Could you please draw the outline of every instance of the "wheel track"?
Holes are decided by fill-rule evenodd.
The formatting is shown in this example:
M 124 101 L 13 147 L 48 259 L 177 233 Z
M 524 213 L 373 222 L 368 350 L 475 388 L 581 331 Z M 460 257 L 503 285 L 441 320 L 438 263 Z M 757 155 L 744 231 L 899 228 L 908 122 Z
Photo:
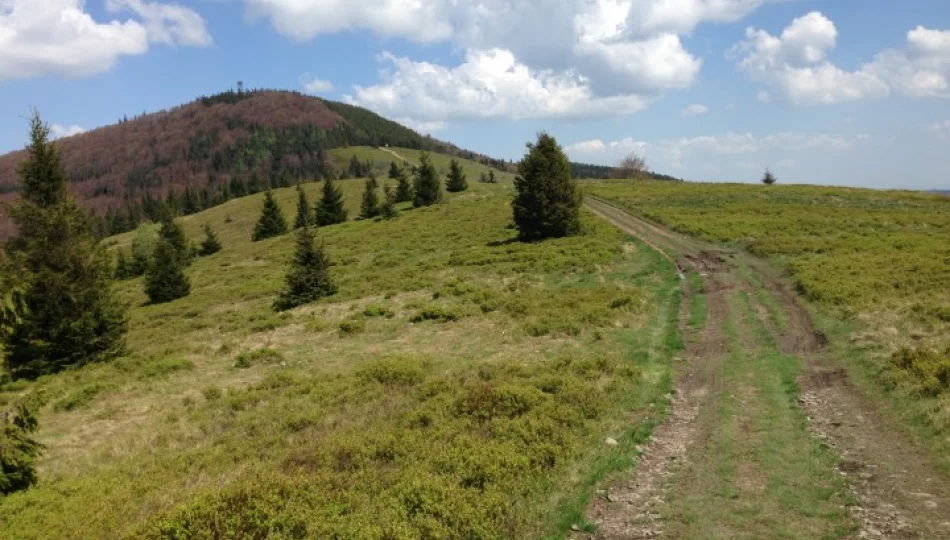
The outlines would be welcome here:
M 784 353 L 801 357 L 806 365 L 800 380 L 802 390 L 799 403 L 808 418 L 812 435 L 827 442 L 841 457 L 840 474 L 850 476 L 852 490 L 861 503 L 852 508 L 852 517 L 860 524 L 860 538 L 883 539 L 950 538 L 950 482 L 944 473 L 892 423 L 882 416 L 868 399 L 848 381 L 847 375 L 827 349 L 825 336 L 815 330 L 809 313 L 795 293 L 771 273 L 766 265 L 754 257 L 719 248 L 661 228 L 600 199 L 588 198 L 585 205 L 594 213 L 637 238 L 672 262 L 681 276 L 690 268 L 701 274 L 709 302 L 709 320 L 701 336 L 694 336 L 684 356 L 688 362 L 676 367 L 677 392 L 668 421 L 655 431 L 630 478 L 611 487 L 608 495 L 594 502 L 588 515 L 599 526 L 595 538 L 607 540 L 663 537 L 662 517 L 658 510 L 667 495 L 672 462 L 690 460 L 690 449 L 699 436 L 695 420 L 710 400 L 725 349 L 723 326 L 728 313 L 724 293 L 734 286 L 754 290 L 754 285 L 739 278 L 725 259 L 738 256 L 778 301 L 788 318 L 786 328 L 779 331 L 765 315 L 764 306 L 758 305 L 759 316 Z M 684 316 L 680 324 L 687 329 Z

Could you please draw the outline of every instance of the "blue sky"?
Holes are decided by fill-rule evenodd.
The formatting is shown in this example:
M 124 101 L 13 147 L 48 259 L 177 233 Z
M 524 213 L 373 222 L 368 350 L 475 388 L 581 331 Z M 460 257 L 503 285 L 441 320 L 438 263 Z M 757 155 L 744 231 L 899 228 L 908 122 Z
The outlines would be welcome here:
M 694 180 L 755 182 L 769 166 L 783 182 L 836 184 L 888 188 L 950 189 L 950 9 L 945 0 L 623 0 L 362 0 L 0 0 L 0 153 L 23 146 L 28 111 L 35 105 L 63 136 L 109 124 L 124 116 L 173 106 L 244 82 L 249 87 L 294 89 L 359 104 L 469 149 L 513 160 L 540 129 L 554 133 L 574 160 L 612 165 L 631 151 L 642 154 L 654 170 Z

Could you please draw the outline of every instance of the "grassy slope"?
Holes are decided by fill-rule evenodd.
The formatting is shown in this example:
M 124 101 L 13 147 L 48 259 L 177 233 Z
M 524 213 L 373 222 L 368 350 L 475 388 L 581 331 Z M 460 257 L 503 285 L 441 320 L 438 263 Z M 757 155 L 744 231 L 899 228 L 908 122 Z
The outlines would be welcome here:
M 922 391 L 919 374 L 893 368 L 890 357 L 903 347 L 941 351 L 950 346 L 950 199 L 925 193 L 807 186 L 757 186 L 729 184 L 684 184 L 657 182 L 599 182 L 586 185 L 588 193 L 609 199 L 678 230 L 716 242 L 740 245 L 759 255 L 770 257 L 788 271 L 800 290 L 811 300 L 820 325 L 830 336 L 837 356 L 846 359 L 854 377 L 887 404 L 948 467 L 950 458 L 950 387 L 936 394 Z M 945 358 L 946 370 L 950 373 L 950 358 Z
M 263 195 L 239 199 L 182 220 L 187 236 L 198 241 L 203 222 L 214 226 L 225 250 L 191 266 L 192 296 L 166 305 L 145 306 L 141 279 L 120 283 L 121 296 L 131 304 L 128 358 L 1 389 L 0 401 L 26 391 L 42 392 L 47 404 L 40 413 L 40 438 L 48 448 L 40 463 L 40 486 L 0 500 L 0 537 L 88 538 L 190 532 L 209 538 L 278 534 L 288 537 L 405 537 L 432 536 L 533 537 L 563 534 L 578 519 L 594 480 L 626 464 L 632 447 L 645 436 L 670 385 L 669 363 L 677 347 L 678 280 L 670 264 L 587 214 L 584 236 L 528 245 L 515 242 L 509 225 L 511 185 L 472 184 L 472 189 L 430 209 L 408 209 L 394 222 L 355 221 L 319 230 L 336 265 L 332 271 L 341 288 L 338 296 L 279 316 L 270 310 L 292 249 L 292 235 L 256 243 L 248 241 Z M 342 182 L 352 216 L 356 211 L 363 181 Z M 290 221 L 297 196 L 292 188 L 274 192 Z M 616 449 L 601 444 L 608 434 L 622 442 Z M 127 247 L 131 233 L 109 241 Z M 631 411 L 641 411 L 637 425 L 626 421 Z M 320 184 L 305 185 L 313 202 Z
M 335 149 L 329 152 L 329 156 L 337 170 L 347 171 L 352 156 L 356 155 L 361 162 L 372 161 L 379 176 L 384 177 L 388 174 L 390 163 L 396 159 L 391 151 L 404 158 L 414 165 L 418 164 L 421 151 L 417 150 L 401 148 L 390 148 L 386 149 L 366 147 L 352 147 Z M 481 173 L 487 173 L 491 168 L 476 162 L 464 159 L 459 159 L 470 185 L 477 182 Z M 433 163 L 436 168 L 443 176 L 448 174 L 451 157 L 443 154 L 430 154 Z M 513 180 L 514 174 L 503 172 L 496 169 L 495 173 L 499 183 Z

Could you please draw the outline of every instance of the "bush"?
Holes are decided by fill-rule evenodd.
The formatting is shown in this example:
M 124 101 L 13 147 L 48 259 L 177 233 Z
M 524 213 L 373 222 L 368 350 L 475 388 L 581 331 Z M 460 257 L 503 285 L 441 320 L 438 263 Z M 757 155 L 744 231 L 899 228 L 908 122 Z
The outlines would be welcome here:
M 262 348 L 251 351 L 242 353 L 237 356 L 235 360 L 235 367 L 240 368 L 247 368 L 257 363 L 276 363 L 284 360 L 283 355 L 278 351 L 268 348 Z
M 114 385 L 106 385 L 95 383 L 80 388 L 69 394 L 54 405 L 54 410 L 58 412 L 63 411 L 72 411 L 84 407 L 93 401 L 96 397 L 105 392 L 114 388 Z
M 935 396 L 950 389 L 950 348 L 942 352 L 923 349 L 903 348 L 893 354 L 891 360 L 891 365 L 899 370 L 899 373 L 891 377 L 899 382 L 906 382 L 923 394 L 931 396 Z
M 413 358 L 389 358 L 376 361 L 359 368 L 356 372 L 357 377 L 364 381 L 374 381 L 386 385 L 413 385 L 422 382 L 425 376 L 426 362 Z
M 350 335 L 360 333 L 364 331 L 366 326 L 366 322 L 364 318 L 360 317 L 349 319 L 340 322 L 339 329 L 342 334 L 348 334 Z
M 460 320 L 462 316 L 455 310 L 446 307 L 431 305 L 423 308 L 409 319 L 414 323 L 420 323 L 426 321 L 449 322 Z

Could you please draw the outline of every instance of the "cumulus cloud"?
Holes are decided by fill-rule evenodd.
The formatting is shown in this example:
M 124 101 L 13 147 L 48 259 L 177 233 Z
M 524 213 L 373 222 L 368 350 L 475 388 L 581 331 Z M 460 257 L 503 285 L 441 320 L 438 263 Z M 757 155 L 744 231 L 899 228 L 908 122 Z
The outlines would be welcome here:
M 830 134 L 815 134 L 795 132 L 782 132 L 764 135 L 730 132 L 722 134 L 673 139 L 664 139 L 653 142 L 639 142 L 630 137 L 608 142 L 597 139 L 577 142 L 566 146 L 565 150 L 572 159 L 602 163 L 613 163 L 633 151 L 668 164 L 681 164 L 691 158 L 696 159 L 705 156 L 729 156 L 752 155 L 767 153 L 792 153 L 816 149 L 828 151 L 839 151 L 850 150 L 860 143 L 868 140 L 867 135 L 846 136 Z
M 950 140 L 950 120 L 933 124 L 929 127 L 929 131 L 933 133 L 942 140 Z
M 150 41 L 171 45 L 202 47 L 211 45 L 212 39 L 206 28 L 204 19 L 196 12 L 186 7 L 176 4 L 165 4 L 140 0 L 106 0 L 106 8 L 112 12 L 120 12 L 124 10 L 129 10 L 142 18 Z
M 141 20 L 98 22 L 86 11 L 84 0 L 0 0 L 0 80 L 21 79 L 49 75 L 77 77 L 101 73 L 113 67 L 121 56 L 146 54 L 150 41 L 189 46 L 210 44 L 210 37 L 204 29 L 204 21 L 192 10 L 176 5 L 144 2 L 140 0 L 108 0 L 107 7 L 111 10 L 132 10 Z
M 54 124 L 50 126 L 50 132 L 51 138 L 56 139 L 65 138 L 84 133 L 86 129 L 78 125 L 74 125 L 66 127 L 59 124 Z
M 392 85 L 403 82 L 410 71 L 422 76 L 437 72 L 451 77 L 443 86 L 432 81 L 419 90 L 431 92 L 414 99 L 400 98 L 401 105 L 414 107 L 399 111 L 420 119 L 431 119 L 433 111 L 445 107 L 445 94 L 459 93 L 464 103 L 452 110 L 466 109 L 472 100 L 491 112 L 474 116 L 491 116 L 529 94 L 538 96 L 538 87 L 547 90 L 539 95 L 552 103 L 530 105 L 521 117 L 564 116 L 564 103 L 580 104 L 579 111 L 598 111 L 609 102 L 618 106 L 617 114 L 636 109 L 663 93 L 693 85 L 703 62 L 687 50 L 681 38 L 704 22 L 729 22 L 738 20 L 771 0 L 541 0 L 480 0 L 474 3 L 451 0 L 244 0 L 250 17 L 267 19 L 278 32 L 297 40 L 308 40 L 318 35 L 357 30 L 367 30 L 383 37 L 397 37 L 421 43 L 446 42 L 465 55 L 459 63 L 392 62 L 398 72 L 384 76 L 379 86 L 355 89 L 353 100 L 370 108 L 395 102 L 403 89 Z M 473 80 L 463 84 L 475 58 L 499 58 L 501 50 L 516 68 L 511 77 L 525 78 L 522 70 L 527 70 L 530 89 L 523 92 L 506 89 L 495 92 Z
M 803 105 L 832 104 L 862 99 L 883 97 L 895 92 L 911 97 L 950 97 L 950 31 L 932 30 L 920 26 L 907 34 L 907 48 L 899 50 L 891 49 L 883 51 L 854 71 L 848 71 L 837 66 L 826 57 L 835 48 L 838 32 L 832 21 L 819 12 L 812 12 L 795 20 L 776 37 L 763 30 L 748 27 L 745 40 L 732 48 L 728 56 L 737 60 L 739 66 L 752 77 L 777 87 L 790 102 Z
M 637 95 L 595 96 L 585 78 L 570 71 L 534 70 L 519 62 L 511 52 L 503 49 L 494 49 L 486 51 L 469 51 L 464 62 L 453 68 L 384 53 L 380 59 L 393 67 L 384 71 L 381 84 L 365 87 L 356 86 L 353 94 L 345 96 L 346 100 L 395 116 L 411 111 L 414 122 L 441 122 L 457 119 L 520 119 L 546 117 L 579 117 L 602 116 L 635 112 L 646 106 L 647 100 Z
M 267 18 L 277 31 L 296 40 L 305 41 L 322 34 L 329 34 L 360 29 L 368 30 L 387 37 L 399 37 L 422 43 L 444 40 L 452 36 L 449 1 L 386 0 L 245 0 L 250 18 Z
M 683 109 L 680 113 L 684 116 L 699 116 L 707 114 L 709 110 L 707 106 L 700 104 L 691 104 Z
M 301 79 L 301 83 L 305 91 L 312 94 L 319 94 L 333 91 L 335 88 L 332 82 L 306 74 Z

